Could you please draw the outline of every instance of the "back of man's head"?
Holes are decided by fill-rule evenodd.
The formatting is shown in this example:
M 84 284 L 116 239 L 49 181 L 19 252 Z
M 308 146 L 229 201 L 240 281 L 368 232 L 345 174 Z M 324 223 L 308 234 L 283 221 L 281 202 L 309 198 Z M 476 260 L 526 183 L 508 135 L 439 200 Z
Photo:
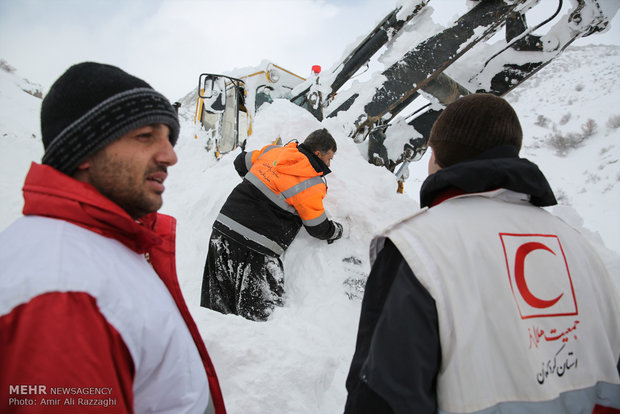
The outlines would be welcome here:
M 168 100 L 143 80 L 131 75 L 116 67 L 105 64 L 90 62 L 84 62 L 70 67 L 52 86 L 41 104 L 41 122 L 42 138 L 45 150 L 42 163 L 49 165 L 66 174 L 71 175 L 80 162 L 130 131 L 149 124 L 162 123 L 170 128 L 170 140 L 173 146 L 178 138 L 180 128 L 176 112 Z
M 447 106 L 438 118 L 432 128 L 429 140 L 436 161 L 440 167 L 445 168 L 457 163 L 471 159 L 484 152 L 496 147 L 510 145 L 520 151 L 522 140 L 522 130 L 517 114 L 507 101 L 494 95 L 486 93 L 478 93 L 463 97 Z
M 311 152 L 319 151 L 322 153 L 326 153 L 330 151 L 337 152 L 337 145 L 335 140 L 332 136 L 327 130 L 328 129 L 323 128 L 323 129 L 316 130 L 307 136 L 303 143 Z

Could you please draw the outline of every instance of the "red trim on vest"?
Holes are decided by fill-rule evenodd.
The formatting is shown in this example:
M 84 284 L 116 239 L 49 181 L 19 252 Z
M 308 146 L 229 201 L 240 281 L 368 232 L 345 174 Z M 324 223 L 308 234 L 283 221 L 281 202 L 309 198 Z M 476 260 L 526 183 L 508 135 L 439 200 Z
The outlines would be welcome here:
M 457 188 L 448 188 L 437 195 L 433 201 L 430 207 L 433 207 L 447 200 L 461 195 L 466 194 L 466 192 Z
M 620 409 L 609 407 L 607 407 L 596 404 L 592 412 L 592 414 L 620 414 Z

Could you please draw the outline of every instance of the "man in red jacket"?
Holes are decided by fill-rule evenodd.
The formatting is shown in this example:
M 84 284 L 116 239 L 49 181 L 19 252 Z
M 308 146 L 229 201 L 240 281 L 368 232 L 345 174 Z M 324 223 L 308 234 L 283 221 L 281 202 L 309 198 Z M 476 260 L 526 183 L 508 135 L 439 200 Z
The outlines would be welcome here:
M 210 357 L 181 294 L 175 267 L 175 219 L 156 212 L 161 206 L 167 169 L 178 161 L 173 148 L 180 132 L 176 112 L 165 97 L 151 88 L 146 82 L 110 65 L 87 62 L 72 66 L 55 82 L 41 105 L 41 129 L 45 152 L 41 165 L 33 163 L 24 183 L 24 215 L 0 234 L 0 412 L 80 413 L 90 410 L 89 406 L 104 406 L 109 413 L 159 412 L 226 413 L 221 391 Z

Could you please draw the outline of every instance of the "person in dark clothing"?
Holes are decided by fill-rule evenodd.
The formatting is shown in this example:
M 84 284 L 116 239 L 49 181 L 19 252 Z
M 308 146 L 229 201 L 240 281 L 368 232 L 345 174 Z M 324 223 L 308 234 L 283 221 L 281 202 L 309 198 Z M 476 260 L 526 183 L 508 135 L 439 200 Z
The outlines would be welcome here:
M 336 142 L 326 129 L 313 131 L 301 145 L 294 141 L 283 146 L 269 145 L 259 150 L 248 152 L 243 151 L 235 159 L 234 166 L 243 181 L 233 189 L 221 210 L 213 226 L 204 272 L 201 296 L 201 306 L 226 314 L 231 313 L 240 315 L 251 320 L 266 320 L 276 306 L 282 306 L 284 291 L 284 275 L 281 257 L 294 239 L 303 225 L 311 236 L 331 243 L 342 236 L 342 225 L 327 218 L 322 202 L 328 189 L 324 178 L 330 171 L 330 163 L 337 149 Z
M 578 232 L 539 207 L 557 204 L 546 178 L 536 165 L 518 156 L 523 135 L 516 113 L 504 99 L 488 94 L 473 94 L 458 100 L 446 108 L 433 127 L 429 141 L 432 152 L 428 176 L 420 190 L 421 210 L 386 230 L 370 244 L 372 265 L 362 303 L 356 346 L 346 383 L 348 392 L 345 414 L 424 413 L 449 412 L 469 413 L 522 412 L 604 412 L 605 407 L 620 408 L 620 376 L 617 365 L 620 355 L 620 313 L 609 275 L 599 257 Z

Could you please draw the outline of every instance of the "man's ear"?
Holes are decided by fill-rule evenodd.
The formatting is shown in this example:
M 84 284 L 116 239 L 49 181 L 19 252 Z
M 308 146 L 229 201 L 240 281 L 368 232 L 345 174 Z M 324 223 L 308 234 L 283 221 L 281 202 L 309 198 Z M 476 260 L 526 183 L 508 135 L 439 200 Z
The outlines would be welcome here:
M 429 158 L 428 169 L 428 175 L 434 174 L 436 172 L 442 169 L 442 168 L 438 163 L 436 159 L 435 155 L 431 147 L 431 157 Z
M 77 170 L 87 170 L 89 167 L 90 169 L 91 161 L 90 159 L 89 159 L 87 159 L 77 166 Z
M 317 150 L 313 152 L 315 153 L 314 154 L 318 157 L 320 158 L 322 155 L 321 151 Z
M 88 159 L 79 164 L 71 176 L 75 179 L 79 181 L 89 182 L 88 181 L 87 175 L 92 163 L 90 158 L 88 158 Z

